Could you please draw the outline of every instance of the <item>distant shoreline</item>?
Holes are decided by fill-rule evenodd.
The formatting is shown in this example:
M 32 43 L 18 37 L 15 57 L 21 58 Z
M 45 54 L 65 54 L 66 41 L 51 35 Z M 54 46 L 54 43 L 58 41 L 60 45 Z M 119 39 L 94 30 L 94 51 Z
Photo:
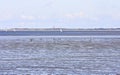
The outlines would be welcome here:
M 95 28 L 91 29 L 93 28 L 89 29 L 91 28 L 85 29 L 80 28 L 82 29 L 78 28 L 74 29 L 76 28 L 71 29 L 73 28 L 11 28 L 9 29 L 0 29 L 0 31 L 120 31 L 120 28 Z

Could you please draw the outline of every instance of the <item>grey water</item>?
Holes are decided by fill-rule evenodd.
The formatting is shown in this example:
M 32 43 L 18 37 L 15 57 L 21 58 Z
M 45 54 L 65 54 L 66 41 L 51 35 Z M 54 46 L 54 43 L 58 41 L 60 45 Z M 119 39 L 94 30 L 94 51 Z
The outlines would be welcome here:
M 51 35 L 53 36 L 48 36 L 48 34 L 44 36 L 43 35 L 41 36 L 32 35 L 28 36 L 25 35 L 23 36 L 24 33 L 21 33 L 22 36 L 19 35 L 16 32 L 17 36 L 11 35 L 10 33 L 9 36 L 8 36 L 4 35 L 0 36 L 0 75 L 119 75 L 120 73 L 120 45 L 120 36 L 118 35 L 104 35 L 99 36 L 95 35 L 73 36 L 72 35 L 68 36 L 59 36 Z M 8 33 L 6 33 L 7 35 L 8 35 Z
M 118 35 L 116 36 L 120 35 L 120 31 L 61 31 L 63 32 L 59 31 L 0 31 L 0 36 L 88 36 L 92 35 L 97 36 L 112 35 Z

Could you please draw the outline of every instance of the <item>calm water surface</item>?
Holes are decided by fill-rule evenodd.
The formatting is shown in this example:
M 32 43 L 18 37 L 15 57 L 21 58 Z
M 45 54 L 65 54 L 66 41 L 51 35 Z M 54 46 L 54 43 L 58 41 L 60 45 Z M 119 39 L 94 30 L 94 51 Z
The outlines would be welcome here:
M 119 36 L 120 35 L 120 31 L 61 31 L 63 32 L 59 31 L 0 31 L 0 36 L 88 36 L 92 35 L 97 36 L 112 35 L 116 35 Z

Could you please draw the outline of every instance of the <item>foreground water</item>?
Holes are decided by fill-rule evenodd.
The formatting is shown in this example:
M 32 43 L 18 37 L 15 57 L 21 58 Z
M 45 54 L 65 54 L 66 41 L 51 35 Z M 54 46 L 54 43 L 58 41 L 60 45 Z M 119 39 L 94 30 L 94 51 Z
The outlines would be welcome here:
M 96 37 L 98 36 L 74 37 L 41 37 L 25 36 L 19 37 L 21 36 L 14 37 L 16 36 L 11 36 L 7 37 L 4 36 L 0 37 L 0 75 L 119 75 L 120 73 L 120 38 L 115 36 L 112 37 L 108 36 Z

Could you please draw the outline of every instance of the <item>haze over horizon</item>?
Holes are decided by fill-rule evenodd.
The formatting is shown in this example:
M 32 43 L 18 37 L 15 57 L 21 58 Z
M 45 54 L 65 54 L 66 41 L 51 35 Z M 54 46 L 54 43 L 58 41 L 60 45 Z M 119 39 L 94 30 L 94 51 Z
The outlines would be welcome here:
M 120 0 L 1 0 L 0 3 L 0 28 L 2 29 L 11 28 L 120 28 L 120 4 Z

